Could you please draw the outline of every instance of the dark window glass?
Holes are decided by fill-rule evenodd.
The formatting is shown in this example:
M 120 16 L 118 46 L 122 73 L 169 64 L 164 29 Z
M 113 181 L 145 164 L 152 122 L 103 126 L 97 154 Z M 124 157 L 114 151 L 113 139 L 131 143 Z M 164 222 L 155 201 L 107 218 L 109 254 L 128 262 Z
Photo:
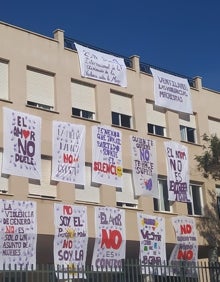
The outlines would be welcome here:
M 112 112 L 112 124 L 116 125 L 120 125 L 119 114 L 120 113 Z
M 195 133 L 194 135 L 195 129 L 187 127 L 187 141 L 194 143 L 195 143 Z
M 154 125 L 149 123 L 148 124 L 148 132 L 154 134 Z
M 155 134 L 157 135 L 164 136 L 164 128 L 161 126 L 155 125 Z
M 127 115 L 121 114 L 121 126 L 129 128 L 131 127 L 130 122 L 131 117 Z
M 76 108 L 72 108 L 72 115 L 79 116 L 80 116 L 80 109 Z
M 89 111 L 82 110 L 82 117 L 85 118 L 89 119 L 93 119 L 93 113 Z

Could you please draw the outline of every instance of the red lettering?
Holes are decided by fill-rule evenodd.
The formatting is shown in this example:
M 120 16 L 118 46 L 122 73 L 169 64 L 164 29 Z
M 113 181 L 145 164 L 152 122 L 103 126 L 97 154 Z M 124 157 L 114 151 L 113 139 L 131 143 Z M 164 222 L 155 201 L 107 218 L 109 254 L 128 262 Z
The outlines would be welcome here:
M 105 246 L 108 249 L 112 248 L 116 250 L 117 248 L 118 250 L 121 245 L 122 241 L 122 237 L 120 231 L 118 230 L 108 230 L 102 229 L 102 236 L 101 247 Z

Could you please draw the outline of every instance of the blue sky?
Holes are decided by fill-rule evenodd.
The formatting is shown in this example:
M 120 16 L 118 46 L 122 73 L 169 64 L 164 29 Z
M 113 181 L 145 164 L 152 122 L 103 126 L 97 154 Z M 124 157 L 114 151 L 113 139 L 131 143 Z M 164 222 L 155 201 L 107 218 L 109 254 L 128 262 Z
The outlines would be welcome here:
M 59 28 L 65 31 L 65 36 L 67 36 L 112 52 L 126 56 L 139 55 L 141 61 L 179 74 L 191 77 L 200 76 L 203 81 L 203 86 L 215 90 L 220 91 L 220 0 L 187 0 L 183 1 L 173 0 L 154 0 L 150 1 L 146 0 L 138 0 L 134 1 L 128 0 L 113 0 L 109 1 L 93 0 L 76 1 L 72 0 L 55 1 L 47 0 L 30 1 L 25 0 L 15 1 L 8 0 L 2 1 L 0 11 L 0 21 L 8 23 L 35 32 L 51 37 L 53 37 L 53 31 Z

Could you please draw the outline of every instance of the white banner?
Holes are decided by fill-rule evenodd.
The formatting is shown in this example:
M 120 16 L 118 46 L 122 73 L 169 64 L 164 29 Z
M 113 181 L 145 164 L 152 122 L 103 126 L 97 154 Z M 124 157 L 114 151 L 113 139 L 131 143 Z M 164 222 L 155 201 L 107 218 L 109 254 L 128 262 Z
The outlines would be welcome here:
M 118 271 L 122 269 L 122 260 L 125 259 L 126 236 L 125 227 L 125 211 L 117 208 L 107 207 L 95 207 L 95 214 L 96 236 L 95 243 L 92 261 L 93 270 L 98 271 L 102 271 L 103 269 L 109 271 Z
M 35 202 L 27 201 L 3 200 L 0 200 L 0 227 L 1 231 L 0 236 L 0 269 L 3 270 L 3 268 L 7 270 L 12 269 L 36 269 L 36 253 L 37 231 L 37 225 L 36 204 Z
M 154 90 L 155 104 L 159 106 L 167 108 L 173 110 L 190 114 L 192 114 L 192 109 L 191 98 L 190 87 L 187 79 L 179 77 L 166 73 L 150 68 L 154 79 Z
M 4 144 L 3 161 L 2 172 L 6 174 L 10 174 L 35 179 L 41 179 L 41 118 L 25 113 L 20 112 L 7 108 L 3 108 L 4 118 Z
M 164 142 L 167 170 L 167 174 L 168 198 L 170 201 L 189 202 L 191 201 L 189 190 L 189 175 L 188 152 L 188 148 L 185 146 L 173 141 Z
M 138 229 L 140 241 L 140 250 L 139 257 L 142 264 L 147 265 L 142 267 L 142 273 L 154 273 L 155 269 L 157 272 L 160 276 L 162 268 L 157 269 L 149 267 L 149 265 L 155 266 L 156 265 L 162 265 L 166 263 L 166 255 L 165 232 L 165 219 L 161 217 L 143 214 L 138 212 L 137 215 Z
M 53 124 L 53 147 L 52 170 L 52 178 L 53 180 L 79 184 L 85 185 L 85 125 L 78 125 L 64 122 L 54 121 Z
M 87 218 L 87 208 L 84 206 L 77 206 L 65 204 L 54 204 L 54 222 L 55 226 L 54 247 L 54 263 L 57 277 L 61 279 L 86 278 L 83 273 L 83 269 L 85 269 L 86 256 L 87 252 L 88 237 Z
M 193 277 L 197 276 L 197 269 L 192 266 L 196 265 L 198 257 L 198 248 L 196 230 L 196 226 L 195 219 L 184 216 L 178 216 L 172 218 L 172 223 L 175 231 L 177 243 L 174 248 L 171 254 L 169 262 L 172 266 L 172 271 L 174 275 L 181 275 L 182 267 L 184 266 L 183 262 L 186 262 L 186 266 L 191 266 L 184 268 L 184 275 L 188 277 Z
M 103 81 L 105 82 L 119 85 L 123 87 L 127 87 L 126 66 L 123 58 L 121 58 L 104 53 L 85 47 L 75 43 L 79 58 L 81 73 L 82 77 L 86 77 L 97 80 Z
M 103 126 L 92 126 L 92 139 L 93 143 L 92 150 L 92 160 L 93 164 L 92 169 L 92 181 L 98 183 L 104 184 L 116 187 L 123 187 L 123 181 L 122 176 L 123 172 L 122 161 L 122 141 L 121 132 L 109 126 Z
M 157 179 L 157 169 L 156 146 L 156 142 L 153 140 L 149 140 L 134 136 L 130 136 L 131 147 L 132 161 L 132 171 L 136 196 L 144 195 L 151 196 L 155 198 L 159 198 L 159 193 Z

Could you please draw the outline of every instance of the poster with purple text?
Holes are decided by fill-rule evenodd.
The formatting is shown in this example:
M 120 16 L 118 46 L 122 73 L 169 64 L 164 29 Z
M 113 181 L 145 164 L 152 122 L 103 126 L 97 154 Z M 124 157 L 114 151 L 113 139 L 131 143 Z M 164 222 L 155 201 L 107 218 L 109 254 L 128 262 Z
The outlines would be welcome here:
M 81 273 L 77 274 L 77 269 L 79 273 L 85 266 L 87 250 L 88 239 L 87 216 L 87 208 L 84 206 L 79 206 L 64 204 L 54 204 L 54 222 L 55 226 L 54 247 L 54 263 L 56 270 L 56 274 L 58 278 L 63 279 L 82 278 L 86 278 Z M 62 271 L 66 271 L 70 270 L 69 274 L 63 274 Z M 58 270 L 62 270 L 60 274 Z
M 142 264 L 149 265 L 157 265 L 166 263 L 166 256 L 165 233 L 165 219 L 161 217 L 149 215 L 141 213 L 137 213 L 138 230 L 139 234 L 140 242 L 140 250 L 139 257 Z M 145 270 L 144 266 L 142 269 L 143 273 L 153 273 L 153 267 L 152 269 L 148 267 Z
M 37 225 L 36 206 L 36 202 L 26 201 L 4 200 L 0 200 L 0 230 L 1 228 L 0 237 L 0 268 L 2 271 L 4 266 L 6 270 L 11 269 L 27 269 L 31 270 L 36 268 L 36 254 L 37 232 Z
M 188 266 L 189 264 L 192 266 L 197 263 L 198 255 L 198 246 L 197 241 L 196 226 L 195 219 L 190 217 L 182 216 L 172 217 L 172 223 L 175 231 L 176 237 L 177 242 L 171 254 L 169 262 L 172 266 L 172 271 L 174 275 L 180 275 L 181 267 L 180 269 L 179 265 L 183 266 L 183 262 L 186 262 Z M 193 277 L 197 275 L 196 267 L 187 267 L 184 273 L 186 276 Z
M 136 196 L 144 195 L 151 196 L 155 198 L 159 198 L 159 193 L 157 181 L 157 169 L 156 146 L 156 142 L 153 140 L 149 140 L 134 136 L 130 136 L 131 147 L 132 159 L 132 171 Z
M 52 178 L 53 180 L 84 185 L 85 183 L 85 125 L 80 125 L 63 122 L 55 121 L 53 123 L 53 148 L 52 171 Z
M 164 142 L 166 157 L 167 173 L 168 199 L 171 201 L 190 202 L 191 200 L 189 189 L 189 176 L 188 153 L 188 148 L 183 145 L 173 141 Z
M 109 207 L 95 207 L 95 216 L 96 236 L 92 262 L 93 269 L 97 271 L 101 271 L 103 269 L 110 271 L 112 270 L 117 271 L 121 270 L 122 266 L 122 260 L 125 259 L 126 234 L 125 229 L 125 211 L 117 208 Z
M 104 184 L 116 187 L 123 187 L 123 178 L 122 173 L 123 175 L 122 156 L 122 137 L 120 131 L 109 126 L 105 126 L 99 125 L 101 126 L 92 126 L 92 139 L 93 143 L 92 150 L 92 163 L 93 161 L 92 170 L 92 181 L 98 183 Z
M 41 118 L 25 113 L 20 112 L 7 108 L 3 108 L 4 120 L 4 146 L 3 159 L 2 172 L 6 174 L 10 174 L 35 179 L 41 179 Z

